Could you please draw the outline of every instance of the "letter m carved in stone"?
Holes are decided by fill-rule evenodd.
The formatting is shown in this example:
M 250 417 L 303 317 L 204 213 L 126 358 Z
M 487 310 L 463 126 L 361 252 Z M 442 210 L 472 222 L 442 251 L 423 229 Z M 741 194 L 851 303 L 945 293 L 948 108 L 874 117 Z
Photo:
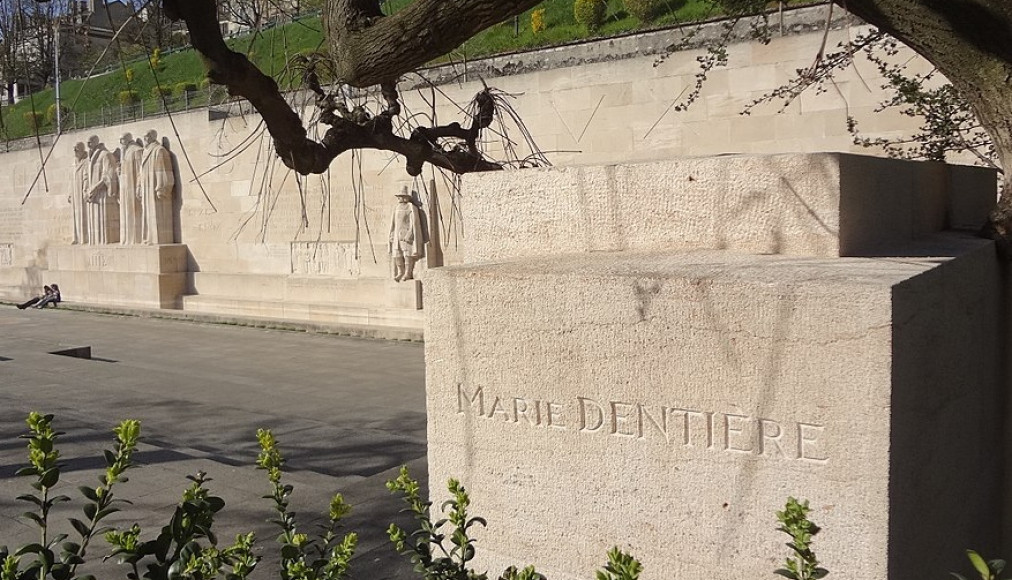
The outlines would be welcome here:
M 479 387 L 469 396 L 464 385 L 458 383 L 458 413 L 462 415 L 465 411 L 465 401 L 467 407 L 473 407 L 477 402 L 477 410 L 479 415 L 484 415 L 484 407 L 483 388 Z

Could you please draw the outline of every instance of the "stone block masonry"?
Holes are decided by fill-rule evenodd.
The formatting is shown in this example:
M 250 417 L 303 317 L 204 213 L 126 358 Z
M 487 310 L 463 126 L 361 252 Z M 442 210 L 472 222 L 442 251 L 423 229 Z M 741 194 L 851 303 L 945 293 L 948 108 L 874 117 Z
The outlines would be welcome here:
M 388 154 L 370 151 L 338 158 L 327 175 L 295 179 L 277 161 L 258 117 L 233 106 L 214 111 L 200 110 L 116 126 L 63 134 L 48 160 L 44 179 L 39 174 L 39 153 L 32 148 L 3 154 L 0 173 L 0 300 L 20 302 L 50 281 L 55 253 L 73 244 L 74 205 L 67 200 L 73 187 L 74 145 L 96 135 L 113 151 L 126 132 L 140 138 L 154 128 L 174 157 L 174 242 L 186 244 L 187 258 L 183 299 L 159 301 L 199 313 L 291 318 L 316 324 L 359 321 L 421 329 L 417 288 L 393 281 L 386 234 L 396 194 L 404 186 L 421 189 Z M 588 166 L 728 153 L 860 150 L 847 132 L 846 115 L 857 117 L 870 138 L 917 130 L 917 120 L 898 115 L 885 124 L 872 111 L 886 96 L 876 89 L 883 83 L 872 66 L 837 77 L 834 91 L 801 99 L 781 114 L 779 102 L 758 108 L 745 118 L 740 109 L 773 82 L 809 65 L 823 43 L 823 33 L 776 36 L 767 47 L 743 43 L 729 46 L 729 67 L 713 72 L 697 103 L 685 113 L 675 112 L 674 103 L 696 81 L 698 49 L 679 51 L 657 65 L 657 52 L 682 40 L 681 31 L 667 30 L 468 62 L 470 76 L 453 67 L 429 71 L 429 79 L 446 79 L 439 91 L 454 102 L 439 98 L 433 110 L 429 87 L 414 91 L 408 79 L 400 88 L 405 111 L 425 111 L 447 122 L 460 118 L 460 108 L 482 87 L 480 77 L 516 97 L 512 104 L 537 143 L 556 166 Z M 510 212 L 559 210 L 559 223 L 541 222 L 539 238 L 551 249 L 564 241 L 580 252 L 578 233 L 592 243 L 609 238 L 636 247 L 643 227 L 665 227 L 669 209 L 690 209 L 696 197 L 724 180 L 721 176 L 671 173 L 670 178 L 699 178 L 690 198 L 658 200 L 656 208 L 642 208 L 643 222 L 632 222 L 622 238 L 610 238 L 594 230 L 614 225 L 607 212 L 623 210 L 628 201 L 608 197 L 607 187 L 586 193 L 603 204 L 584 207 L 586 223 L 572 222 L 564 207 L 533 205 L 548 183 L 533 183 L 531 192 L 511 192 L 517 199 L 495 200 L 487 210 L 509 204 Z M 767 233 L 751 241 L 739 233 L 742 223 L 755 220 L 768 225 L 780 219 L 786 242 L 830 253 L 847 242 L 825 234 L 791 199 L 738 197 L 741 223 L 728 223 L 722 234 L 732 247 L 790 251 Z M 470 244 L 471 224 L 459 218 L 458 205 L 469 205 L 468 214 L 479 220 L 481 208 L 451 194 L 441 178 L 425 172 L 425 184 L 435 176 L 440 188 L 437 208 L 422 194 L 425 212 L 441 217 L 445 264 L 460 263 Z M 113 280 L 98 293 L 84 292 L 75 279 L 63 290 L 70 301 L 108 305 L 139 302 L 132 296 L 106 292 L 107 287 L 130 291 L 132 281 Z M 826 22 L 825 6 L 789 11 L 786 30 L 795 30 L 792 18 L 801 18 L 799 31 Z M 853 38 L 860 26 L 838 11 L 827 43 Z M 691 230 L 695 240 L 712 237 L 709 224 L 726 210 L 718 206 Z M 272 290 L 240 299 L 222 282 L 241 279 L 241 291 Z M 930 71 L 924 62 L 905 52 L 911 73 Z M 669 187 L 677 184 L 630 181 L 622 187 Z M 792 227 L 805 227 L 805 239 L 794 237 Z M 503 145 L 491 142 L 492 155 L 501 155 Z M 81 283 L 102 285 L 94 275 Z M 914 224 L 896 229 L 899 237 Z
M 852 578 L 922 578 L 962 568 L 967 545 L 997 552 L 1002 486 L 1002 283 L 992 243 L 948 228 L 979 223 L 994 192 L 984 170 L 834 155 L 786 155 L 684 160 L 637 165 L 521 171 L 504 180 L 494 175 L 470 177 L 465 182 L 470 233 L 467 263 L 426 273 L 426 347 L 430 477 L 434 506 L 444 499 L 440 484 L 452 475 L 472 490 L 472 510 L 490 521 L 478 534 L 479 567 L 497 575 L 508 564 L 532 564 L 551 578 L 590 579 L 613 544 L 625 548 L 645 562 L 645 580 L 771 577 L 787 555 L 774 515 L 790 495 L 811 500 L 814 520 L 824 528 L 814 544 L 821 561 L 836 576 Z M 492 219 L 491 200 L 512 200 L 509 216 Z M 734 219 L 743 202 L 752 212 Z

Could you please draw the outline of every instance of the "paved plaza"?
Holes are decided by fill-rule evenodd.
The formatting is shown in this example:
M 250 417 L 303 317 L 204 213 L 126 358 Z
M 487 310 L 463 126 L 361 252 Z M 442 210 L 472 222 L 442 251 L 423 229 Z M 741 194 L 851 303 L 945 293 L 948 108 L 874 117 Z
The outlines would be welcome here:
M 60 448 L 65 467 L 61 490 L 75 499 L 69 510 L 62 508 L 56 520 L 65 525 L 67 515 L 80 515 L 78 485 L 97 485 L 102 450 L 111 446 L 113 426 L 124 417 L 141 420 L 143 441 L 135 460 L 143 466 L 129 473 L 130 481 L 117 487 L 116 494 L 134 503 L 108 520 L 114 525 L 127 526 L 138 521 L 150 539 L 167 523 L 190 474 L 204 470 L 212 479 L 211 490 L 227 502 L 217 521 L 221 543 L 230 543 L 236 532 L 256 530 L 264 560 L 253 577 L 277 578 L 276 529 L 265 521 L 272 515 L 265 473 L 252 467 L 258 450 L 254 433 L 259 426 L 273 429 L 289 462 L 285 480 L 296 488 L 291 508 L 300 514 L 302 531 L 315 532 L 314 514 L 324 514 L 330 495 L 340 491 L 354 507 L 345 529 L 359 532 L 360 542 L 353 578 L 411 578 L 410 564 L 390 547 L 385 531 L 391 520 L 407 524 L 399 502 L 382 485 L 404 464 L 424 483 L 426 466 L 424 368 L 421 344 L 80 312 L 58 309 L 20 311 L 8 305 L 0 305 L 0 544 L 15 546 L 37 539 L 39 532 L 17 516 L 30 506 L 13 498 L 30 490 L 29 479 L 12 477 L 25 463 L 24 416 L 32 410 L 55 414 L 58 430 L 65 431 Z M 91 346 L 91 360 L 55 355 L 49 352 L 79 346 Z M 126 569 L 114 568 L 99 578 L 125 577 Z M 108 553 L 102 542 L 91 551 L 92 557 Z

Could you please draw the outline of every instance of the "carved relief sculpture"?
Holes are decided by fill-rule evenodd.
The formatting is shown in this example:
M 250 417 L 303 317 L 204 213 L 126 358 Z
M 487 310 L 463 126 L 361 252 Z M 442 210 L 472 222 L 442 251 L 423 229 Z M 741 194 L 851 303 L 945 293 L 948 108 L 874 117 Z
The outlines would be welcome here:
M 393 211 L 390 228 L 389 249 L 394 267 L 394 278 L 397 282 L 413 279 L 413 272 L 416 261 L 425 256 L 425 244 L 428 238 L 418 207 L 413 203 L 412 196 L 405 186 L 400 193 L 396 194 L 398 202 Z
M 120 244 L 136 244 L 141 242 L 140 211 L 140 198 L 138 184 L 143 148 L 135 142 L 131 133 L 125 133 L 120 139 L 121 147 L 119 180 L 120 186 Z
M 73 244 L 88 244 L 88 215 L 86 211 L 85 196 L 89 188 L 88 183 L 89 179 L 90 167 L 87 151 L 84 142 L 78 142 L 73 149 L 75 157 L 71 182 L 70 192 L 68 199 L 72 209 L 73 225 Z
M 97 136 L 91 136 L 88 141 L 89 157 L 89 186 L 86 197 L 88 208 L 88 226 L 89 244 L 107 244 L 115 241 L 118 233 L 112 229 L 113 224 L 110 218 L 110 212 L 116 210 L 116 199 L 118 195 L 118 186 L 117 163 L 114 155 L 106 149 Z
M 139 191 L 141 206 L 141 242 L 147 244 L 164 244 L 173 242 L 172 204 L 171 195 L 175 184 L 172 165 L 171 154 L 158 142 L 157 131 L 151 130 L 145 136 L 145 146 L 141 157 Z

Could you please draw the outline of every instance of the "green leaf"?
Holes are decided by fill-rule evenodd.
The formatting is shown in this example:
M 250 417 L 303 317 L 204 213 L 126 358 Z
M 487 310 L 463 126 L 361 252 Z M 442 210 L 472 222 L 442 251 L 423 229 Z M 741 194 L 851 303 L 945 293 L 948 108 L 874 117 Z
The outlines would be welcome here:
M 34 553 L 38 554 L 42 553 L 46 549 L 40 544 L 36 543 L 32 543 L 23 546 L 16 551 L 15 556 L 19 556 L 30 553 Z
M 98 510 L 97 506 L 94 504 L 87 504 L 83 507 L 83 511 L 85 515 L 89 520 L 94 521 L 96 514 Z
M 48 549 L 45 549 L 39 552 L 39 557 L 45 562 L 46 568 L 51 568 L 55 562 L 55 557 L 52 551 Z
M 51 575 L 53 576 L 54 580 L 67 580 L 70 576 L 71 570 L 69 566 L 64 563 L 59 563 L 54 565 L 50 571 Z
M 288 544 L 281 547 L 281 557 L 284 559 L 293 559 L 297 558 L 300 554 L 298 548 L 292 545 Z
M 976 552 L 972 550 L 967 550 L 967 556 L 983 580 L 988 580 L 990 577 L 990 570 L 982 557 Z
M 43 520 L 41 516 L 33 512 L 24 512 L 21 516 L 25 518 L 33 521 L 40 527 L 46 527 L 45 521 Z
M 31 494 L 24 494 L 17 497 L 16 499 L 21 501 L 25 501 L 33 504 L 41 508 L 43 507 L 43 500 Z
M 207 498 L 207 502 L 212 512 L 217 512 L 225 507 L 225 501 L 219 497 L 212 496 Z
M 109 515 L 121 511 L 119 508 L 113 507 L 106 507 L 96 513 L 94 517 L 94 521 L 99 521 L 103 519 Z
M 779 575 L 792 580 L 797 580 L 796 575 L 792 572 L 788 570 L 784 569 L 778 569 L 774 571 L 774 574 Z
M 68 518 L 71 524 L 79 534 L 83 537 L 87 537 L 90 532 L 89 526 L 80 520 L 75 518 Z
M 989 567 L 993 572 L 996 577 L 1003 572 L 1006 566 L 1006 561 L 1002 559 L 996 559 L 988 561 Z
M 167 571 L 167 576 L 168 580 L 178 580 L 182 578 L 181 574 L 183 563 L 179 560 L 174 560 Z
M 87 500 L 94 502 L 99 502 L 99 498 L 94 488 L 86 486 L 79 486 L 78 488 L 80 492 L 84 495 Z
M 45 471 L 40 478 L 41 485 L 48 488 L 51 488 L 57 484 L 60 476 L 60 472 L 58 468 L 52 468 Z
M 85 563 L 85 560 L 81 556 L 75 555 L 70 555 L 64 559 L 65 563 L 69 565 L 81 565 Z
M 62 542 L 67 538 L 67 534 L 62 533 L 53 537 L 47 544 L 47 548 L 50 548 Z

